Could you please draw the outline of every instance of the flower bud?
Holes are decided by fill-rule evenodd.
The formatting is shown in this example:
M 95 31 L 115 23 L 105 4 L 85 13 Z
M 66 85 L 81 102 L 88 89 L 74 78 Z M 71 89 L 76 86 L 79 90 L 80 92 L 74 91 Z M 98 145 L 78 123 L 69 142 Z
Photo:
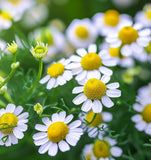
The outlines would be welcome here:
M 8 43 L 7 49 L 9 52 L 13 54 L 16 53 L 18 48 L 17 44 L 13 41 L 13 43 L 9 44 Z
M 34 111 L 36 111 L 39 116 L 43 113 L 43 106 L 39 103 L 37 103 L 34 107 Z

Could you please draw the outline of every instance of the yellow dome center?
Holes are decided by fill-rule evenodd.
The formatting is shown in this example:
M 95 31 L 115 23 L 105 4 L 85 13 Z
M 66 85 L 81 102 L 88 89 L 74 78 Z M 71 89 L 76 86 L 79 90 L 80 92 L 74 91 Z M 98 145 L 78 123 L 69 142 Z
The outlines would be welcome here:
M 110 26 L 113 27 L 118 25 L 119 21 L 119 13 L 115 10 L 109 10 L 105 12 L 104 15 L 104 20 L 105 24 Z
M 54 143 L 58 142 L 64 139 L 65 139 L 66 135 L 68 134 L 69 130 L 68 126 L 63 122 L 56 122 L 52 124 L 48 127 L 47 134 L 47 135 L 50 141 L 52 141 Z
M 50 66 L 47 70 L 47 74 L 51 75 L 50 76 L 55 78 L 58 77 L 58 76 L 63 74 L 65 69 L 65 66 L 63 64 L 59 63 L 55 63 L 51 65 Z
M 11 134 L 13 132 L 13 128 L 16 127 L 18 120 L 17 116 L 11 113 L 7 113 L 3 114 L 0 118 L 0 129 L 3 129 L 1 130 L 0 131 L 3 132 L 5 134 Z
M 87 97 L 89 99 L 94 100 L 101 99 L 101 97 L 105 95 L 106 91 L 106 85 L 101 81 L 95 78 L 91 78 L 93 79 L 89 79 L 85 85 L 84 88 L 84 93 Z
M 109 142 L 98 140 L 94 143 L 93 150 L 93 152 L 96 158 L 97 156 L 98 160 L 100 158 L 105 158 L 110 156 L 110 154 L 109 147 L 110 147 L 108 143 Z
M 144 109 L 142 112 L 142 114 L 143 120 L 149 123 L 151 122 L 151 104 L 148 104 Z
M 147 11 L 146 13 L 146 17 L 151 20 L 151 11 Z
M 8 1 L 14 5 L 16 5 L 20 3 L 22 1 L 20 0 L 10 0 Z
M 149 42 L 149 44 L 146 48 L 146 49 L 150 54 L 151 52 L 151 42 Z
M 117 48 L 111 48 L 110 46 L 109 51 L 110 56 L 115 57 L 120 57 L 120 48 L 119 47 Z
M 12 20 L 12 18 L 8 12 L 0 11 L 0 14 L 4 20 Z
M 86 160 L 91 160 L 91 154 L 87 154 L 86 156 Z
M 78 37 L 82 39 L 84 39 L 88 37 L 88 31 L 86 27 L 84 26 L 80 26 L 76 28 L 75 32 Z
M 102 65 L 102 61 L 101 58 L 97 55 L 99 54 L 93 53 L 88 53 L 83 57 L 82 57 L 81 61 L 81 65 L 84 70 L 89 70 L 100 69 L 98 68 Z
M 121 40 L 123 44 L 131 44 L 131 43 L 136 41 L 138 37 L 138 33 L 137 30 L 136 30 L 131 26 L 125 26 L 127 27 L 123 27 L 119 32 L 119 36 L 118 34 L 120 40 Z
M 94 120 L 93 119 L 93 118 L 95 114 L 93 111 L 91 111 L 87 113 L 86 118 L 87 121 L 90 122 L 93 120 L 93 122 L 87 126 L 91 126 L 98 127 L 102 122 L 102 117 L 100 113 L 97 113 Z

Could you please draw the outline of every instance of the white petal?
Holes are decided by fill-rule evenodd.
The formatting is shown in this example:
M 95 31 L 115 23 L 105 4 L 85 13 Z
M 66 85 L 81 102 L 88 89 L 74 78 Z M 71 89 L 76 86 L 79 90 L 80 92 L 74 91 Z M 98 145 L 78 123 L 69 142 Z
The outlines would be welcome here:
M 27 129 L 28 128 L 26 124 L 19 124 L 18 123 L 17 128 L 19 128 L 20 131 L 25 132 Z
M 15 136 L 19 139 L 22 139 L 24 136 L 23 132 L 17 129 L 17 127 L 13 129 L 13 132 Z
M 132 50 L 130 46 L 128 45 L 124 45 L 121 49 L 121 54 L 127 57 L 127 56 L 131 56 L 132 54 Z
M 47 133 L 45 132 L 39 132 L 33 135 L 33 139 L 36 140 L 42 139 L 46 137 L 47 137 Z
M 66 79 L 61 75 L 62 76 L 58 76 L 57 79 L 57 83 L 62 86 L 63 85 L 66 83 Z
M 131 119 L 133 122 L 138 123 L 136 122 L 142 121 L 142 116 L 139 114 L 134 115 Z
M 72 71 L 64 71 L 63 75 L 64 79 L 68 81 L 72 79 L 73 75 L 72 77 Z
M 66 112 L 65 111 L 61 111 L 58 116 L 59 116 L 59 121 L 63 121 L 62 122 L 65 120 Z
M 87 71 L 87 79 L 96 78 L 96 79 L 100 79 L 101 75 L 99 71 L 98 70 L 94 70 L 92 71 Z
M 111 77 L 106 75 L 103 75 L 101 79 L 102 82 L 106 84 L 107 83 L 109 82 Z
M 134 126 L 138 129 L 136 130 L 143 131 L 144 130 L 147 124 L 145 123 L 147 122 L 141 121 L 139 122 Z
M 69 59 L 72 61 L 76 62 L 80 62 L 81 61 L 81 57 L 80 57 L 76 55 L 72 55 Z
M 114 82 L 114 83 L 107 84 L 106 87 L 110 89 L 115 89 L 119 87 L 119 83 L 118 82 Z
M 83 69 L 82 67 L 78 67 L 80 68 L 72 69 L 72 74 L 75 75 L 79 74 Z
M 65 118 L 64 123 L 68 124 L 73 118 L 73 115 L 71 114 L 69 115 Z
M 109 59 L 110 58 L 109 54 L 107 50 L 101 50 L 98 55 L 104 60 L 105 59 Z
M 58 145 L 56 143 L 52 143 L 49 149 L 48 154 L 48 155 L 53 156 L 55 156 L 57 154 L 58 150 Z
M 66 141 L 72 146 L 76 146 L 76 145 L 78 141 L 79 140 L 75 139 L 77 137 L 74 137 L 69 134 L 66 136 Z
M 76 52 L 76 53 L 82 57 L 86 55 L 87 53 L 87 51 L 83 48 L 79 48 L 81 49 L 77 49 Z
M 50 79 L 50 75 L 47 75 L 39 81 L 40 84 L 44 84 L 45 83 Z
M 46 126 L 47 124 L 47 126 L 51 124 L 51 122 L 49 118 L 48 117 L 44 117 L 43 119 L 42 117 L 42 121 Z
M 51 140 L 50 142 L 49 140 L 48 142 L 40 146 L 39 150 L 37 151 L 41 154 L 43 154 L 47 152 L 52 144 Z
M 28 118 L 29 114 L 28 112 L 23 112 L 25 113 L 20 114 L 18 117 L 19 120 Z
M 6 108 L 6 113 L 13 113 L 15 109 L 15 105 L 13 104 L 8 104 Z
M 17 106 L 14 112 L 15 115 L 19 115 L 23 110 L 23 107 L 22 106 L 18 106 L 18 108 Z
M 149 38 L 147 37 L 141 37 L 137 39 L 137 43 L 141 46 L 143 47 L 147 47 L 149 43 Z
M 142 112 L 144 108 L 143 106 L 137 103 L 136 102 L 133 106 L 133 109 L 138 112 Z
M 106 74 L 104 75 L 110 76 L 114 73 L 113 72 L 112 70 L 107 68 L 103 66 L 102 65 L 99 69 L 101 73 Z
M 96 44 L 92 44 L 88 46 L 88 53 L 96 53 L 97 52 L 97 48 Z
M 122 150 L 122 149 L 116 146 L 115 146 L 111 148 L 111 154 L 115 157 L 120 157 L 121 156 L 123 151 Z
M 117 89 L 113 89 L 115 90 L 107 90 L 106 92 L 107 96 L 112 97 L 120 97 L 121 95 L 121 91 Z
M 81 63 L 76 62 L 78 63 L 74 62 L 72 63 L 71 63 L 65 67 L 67 68 L 65 69 L 75 69 L 81 67 Z
M 92 109 L 94 113 L 98 113 L 102 112 L 102 105 L 99 100 L 94 100 L 92 104 Z
M 91 127 L 89 131 L 88 129 L 88 133 L 89 137 L 93 137 L 93 138 L 97 136 L 98 132 L 98 130 L 95 126 L 94 128 Z
M 104 122 L 108 122 L 112 121 L 113 117 L 111 113 L 106 112 L 102 112 L 102 117 Z
M 87 71 L 84 70 L 78 74 L 75 78 L 77 81 L 83 81 L 81 80 L 85 79 L 86 75 L 87 75 Z
M 149 28 L 145 28 L 147 29 L 144 29 L 140 31 L 139 32 L 139 36 L 144 36 L 145 37 L 150 35 L 151 34 L 151 30 Z
M 9 136 L 12 144 L 18 144 L 18 139 L 13 135 L 15 134 L 10 134 Z
M 11 147 L 11 140 L 9 136 L 5 144 L 5 146 L 9 147 L 10 145 Z
M 46 88 L 48 89 L 52 89 L 54 87 L 56 80 L 55 78 L 51 78 L 48 82 Z
M 72 102 L 77 105 L 78 105 L 84 102 L 87 98 L 84 93 L 82 93 L 80 94 L 74 98 Z
M 70 148 L 68 144 L 64 141 L 63 140 L 58 143 L 59 148 L 62 152 L 66 152 L 66 151 L 70 150 Z
M 39 124 L 36 124 L 35 127 L 36 130 L 41 131 L 47 131 L 47 126 Z
M 114 104 L 111 99 L 107 96 L 106 95 L 101 98 L 103 105 L 107 107 L 107 108 L 111 108 Z
M 39 146 L 44 144 L 48 142 L 49 141 L 48 137 L 43 138 L 38 140 L 35 140 L 34 143 L 36 146 Z
M 150 125 L 149 123 L 145 129 L 145 133 L 149 135 L 151 135 L 151 122 Z
M 118 65 L 117 64 L 117 62 L 113 59 L 107 59 L 109 60 L 104 60 L 102 61 L 103 65 L 108 66 L 110 67 Z
M 79 127 L 81 125 L 81 121 L 79 120 L 75 120 L 77 121 L 72 121 L 74 122 L 70 123 L 68 127 L 71 129 L 73 129 Z
M 89 99 L 87 99 L 83 104 L 81 108 L 82 111 L 87 112 L 91 109 L 92 105 L 92 101 Z
M 72 91 L 73 94 L 77 94 L 78 93 L 83 92 L 84 88 L 83 86 L 81 87 L 75 87 Z
M 52 122 L 56 122 L 59 121 L 59 117 L 57 113 L 54 113 L 52 116 Z

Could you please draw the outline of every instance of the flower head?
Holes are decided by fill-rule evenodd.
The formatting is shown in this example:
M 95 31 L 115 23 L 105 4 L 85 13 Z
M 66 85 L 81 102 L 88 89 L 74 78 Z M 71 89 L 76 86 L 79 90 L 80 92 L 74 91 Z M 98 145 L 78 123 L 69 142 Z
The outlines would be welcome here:
M 69 144 L 72 146 L 76 146 L 77 143 L 83 133 L 81 128 L 78 127 L 81 125 L 81 121 L 77 120 L 71 123 L 70 123 L 73 118 L 73 115 L 68 115 L 66 118 L 66 113 L 67 112 L 63 111 L 58 114 L 59 113 L 54 113 L 51 118 L 51 121 L 50 119 L 46 117 L 42 119 L 44 125 L 38 124 L 34 127 L 39 131 L 42 131 L 33 135 L 34 142 L 36 146 L 40 146 L 39 151 L 40 154 L 43 154 L 47 152 L 48 150 L 48 155 L 53 156 L 55 156 L 56 155 L 58 151 L 58 147 L 63 152 L 70 150 L 70 148 Z
M 21 113 L 23 109 L 23 107 L 21 106 L 16 107 L 14 104 L 8 104 L 6 107 L 6 109 L 1 109 L 0 112 L 0 140 L 0 145 L 11 146 L 11 144 L 16 144 L 18 143 L 18 139 L 22 139 L 24 136 L 23 132 L 27 130 L 27 126 L 26 123 L 28 122 L 27 117 L 28 117 L 28 113 L 27 112 Z
M 9 52 L 13 54 L 16 53 L 18 48 L 17 44 L 13 41 L 13 43 L 9 44 L 8 43 L 7 49 Z

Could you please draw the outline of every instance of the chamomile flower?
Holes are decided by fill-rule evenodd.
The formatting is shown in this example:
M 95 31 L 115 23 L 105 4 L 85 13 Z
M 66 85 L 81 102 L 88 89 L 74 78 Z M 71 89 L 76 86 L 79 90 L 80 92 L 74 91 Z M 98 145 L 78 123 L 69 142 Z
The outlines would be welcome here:
M 69 26 L 67 29 L 66 33 L 68 41 L 76 48 L 82 48 L 80 47 L 86 48 L 89 44 L 94 43 L 97 37 L 97 32 L 95 27 L 92 22 L 88 19 L 84 19 L 80 20 L 79 19 L 75 19 Z
M 101 112 L 103 107 L 102 104 L 106 107 L 109 108 L 113 106 L 114 104 L 109 97 L 120 97 L 121 95 L 121 91 L 117 89 L 119 87 L 119 83 L 118 82 L 107 84 L 105 83 L 108 83 L 111 77 L 103 75 L 105 76 L 102 76 L 101 80 L 94 78 L 89 79 L 85 84 L 85 82 L 81 82 L 82 86 L 76 87 L 74 88 L 72 92 L 74 94 L 76 94 L 81 93 L 73 99 L 73 103 L 76 105 L 83 103 L 82 107 L 81 108 L 82 111 L 87 112 L 91 110 L 92 109 L 94 113 L 99 113 Z M 100 101 L 101 99 L 101 103 Z
M 82 127 L 84 131 L 88 132 L 88 136 L 91 137 L 99 137 L 97 138 L 101 139 L 103 138 L 103 134 L 106 132 L 102 130 L 104 128 L 105 130 L 108 125 L 106 123 L 110 122 L 112 119 L 112 114 L 104 111 L 101 113 L 96 113 L 96 116 L 95 113 L 93 111 L 89 111 L 88 113 L 81 112 L 79 115 L 79 119 L 81 119 L 83 123 L 82 122 Z M 88 125 L 85 123 L 85 119 L 87 121 Z M 93 119 L 94 117 L 94 121 Z
M 39 150 L 37 151 L 41 154 L 48 152 L 48 155 L 53 156 L 57 155 L 58 149 L 63 152 L 70 150 L 70 145 L 75 147 L 80 138 L 83 133 L 82 129 L 78 126 L 82 125 L 80 120 L 72 121 L 74 122 L 70 123 L 73 118 L 73 115 L 71 114 L 66 117 L 66 112 L 64 111 L 59 112 L 61 113 L 54 113 L 51 118 L 51 121 L 50 119 L 46 117 L 42 119 L 44 125 L 38 124 L 36 124 L 35 129 L 41 132 L 39 132 L 33 135 L 34 142 L 36 146 L 40 146 Z
M 132 21 L 131 17 L 125 14 L 121 14 L 120 16 L 120 13 L 118 11 L 114 10 L 108 10 L 104 13 L 98 13 L 94 15 L 93 19 L 94 25 L 95 25 L 97 29 L 100 34 L 101 35 L 105 36 L 109 34 L 113 34 L 111 33 L 117 32 L 123 27 L 128 25 L 132 25 Z
M 16 144 L 18 143 L 18 139 L 22 139 L 24 136 L 23 131 L 24 133 L 27 129 L 27 127 L 26 123 L 28 122 L 27 117 L 30 115 L 27 112 L 21 113 L 23 111 L 23 107 L 21 106 L 17 106 L 17 107 L 13 104 L 8 104 L 6 107 L 6 109 L 0 109 L 0 141 L 0 145 L 11 146 L 11 144 Z
M 81 48 L 76 51 L 78 55 L 79 56 L 75 55 L 71 56 L 70 59 L 73 62 L 67 66 L 67 68 L 72 69 L 73 74 L 77 76 L 74 78 L 78 81 L 81 81 L 87 78 L 96 78 L 100 79 L 102 73 L 106 75 L 111 76 L 113 72 L 112 71 L 111 69 L 104 67 L 107 66 L 115 66 L 116 64 L 117 63 L 113 60 L 109 59 L 109 56 L 108 58 L 105 52 L 101 51 L 97 54 L 97 46 L 94 44 L 90 44 L 88 48 L 88 52 L 83 48 Z
M 143 8 L 143 10 L 138 12 L 135 17 L 135 19 L 136 23 L 140 23 L 141 24 L 145 27 L 151 27 L 151 3 L 146 4 Z
M 137 0 L 132 0 L 134 1 L 130 0 L 113 0 L 113 4 L 114 2 L 115 6 L 121 8 L 119 9 L 124 8 L 128 8 L 128 7 L 133 5 L 133 4 L 137 2 Z
M 143 104 L 139 103 L 135 103 L 133 106 L 133 109 L 138 112 L 139 112 L 138 114 L 134 115 L 131 119 L 135 124 L 136 129 L 139 131 L 144 131 L 146 134 L 151 135 L 151 100 L 149 104 L 148 100 L 146 101 L 144 100 L 146 99 L 142 99 L 145 101 Z
M 113 158 L 119 157 L 121 156 L 123 151 L 122 150 L 120 147 L 114 145 L 118 144 L 117 143 L 117 141 L 108 137 L 105 137 L 103 140 L 99 140 L 99 139 L 93 144 L 86 145 L 83 151 L 83 154 L 86 159 L 87 160 L 116 160 Z M 87 147 L 87 152 L 86 150 Z
M 151 32 L 151 30 L 149 29 L 138 30 L 142 27 L 141 26 L 137 24 L 138 25 L 130 26 L 126 26 L 122 28 L 119 32 L 112 34 L 108 35 L 108 38 L 107 36 L 106 41 L 111 45 L 109 46 L 115 48 L 120 47 L 120 49 L 121 55 L 126 56 L 131 56 L 135 54 L 141 53 L 144 47 L 147 47 L 149 44 L 149 39 Z
M 64 50 L 66 46 L 66 42 L 64 36 L 60 31 L 53 27 L 44 27 L 46 28 L 41 28 L 34 31 L 34 33 L 31 33 L 29 36 L 30 39 L 34 39 L 34 41 L 42 42 L 46 43 L 48 48 L 48 52 L 45 58 L 43 58 L 43 61 L 48 62 L 50 61 L 52 57 L 53 57 L 61 51 L 63 51 Z
M 68 60 L 62 59 L 57 62 L 53 62 L 47 69 L 47 75 L 43 78 L 41 79 L 39 83 L 43 84 L 47 82 L 48 82 L 46 88 L 49 89 L 55 88 L 59 85 L 61 85 L 61 86 L 65 84 L 68 81 L 72 79 L 72 72 L 70 70 L 66 69 L 66 67 L 70 61 L 67 59 Z

